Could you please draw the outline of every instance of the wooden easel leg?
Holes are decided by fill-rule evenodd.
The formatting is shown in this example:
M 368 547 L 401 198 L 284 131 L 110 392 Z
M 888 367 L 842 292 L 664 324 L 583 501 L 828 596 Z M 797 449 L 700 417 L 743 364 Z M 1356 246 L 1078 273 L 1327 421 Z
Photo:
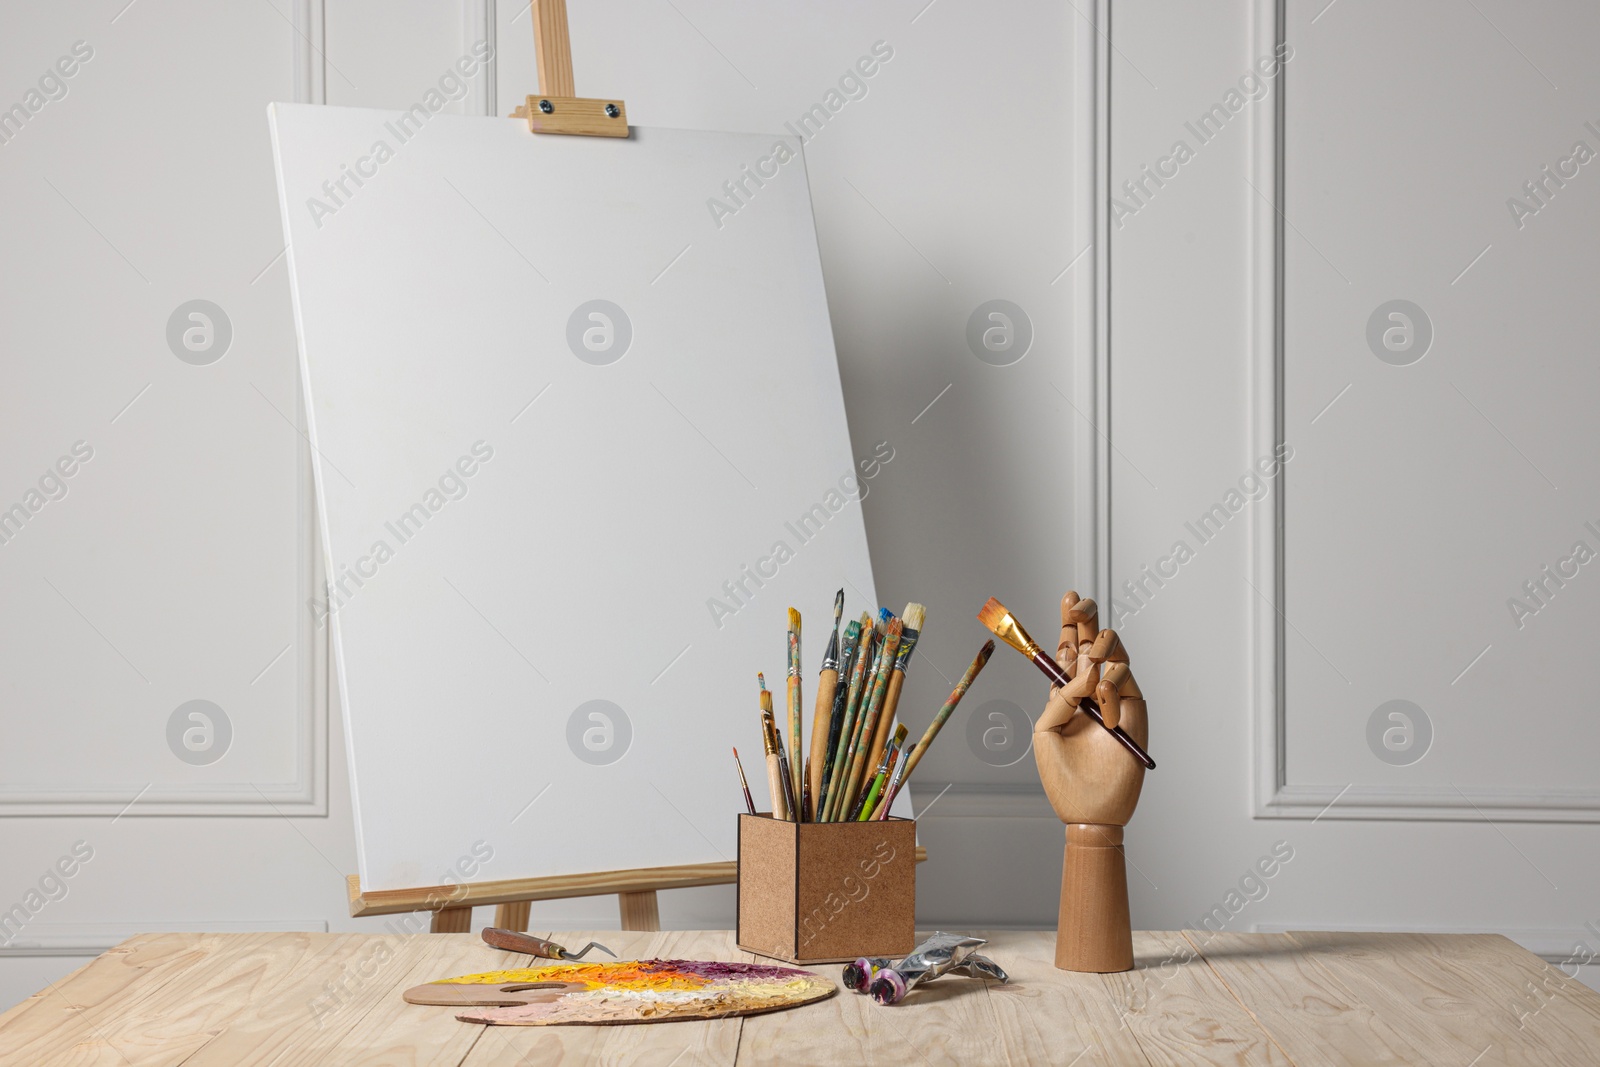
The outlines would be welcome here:
M 633 931 L 660 931 L 660 923 L 657 894 L 654 890 L 638 892 L 623 892 L 619 894 L 621 929 Z
M 469 933 L 471 929 L 472 907 L 456 907 L 454 908 L 444 908 L 433 912 L 431 927 L 431 933 Z
M 496 909 L 495 924 L 497 928 L 521 932 L 527 930 L 530 917 L 531 901 L 519 901 L 499 904 Z

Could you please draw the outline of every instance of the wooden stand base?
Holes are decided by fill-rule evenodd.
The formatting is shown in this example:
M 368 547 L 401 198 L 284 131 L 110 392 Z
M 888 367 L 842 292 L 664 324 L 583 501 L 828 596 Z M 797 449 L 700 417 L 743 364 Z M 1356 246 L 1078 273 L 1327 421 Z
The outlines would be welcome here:
M 1101 973 L 1127 971 L 1134 965 L 1122 827 L 1115 825 L 1076 823 L 1067 825 L 1055 962 L 1057 969 Z

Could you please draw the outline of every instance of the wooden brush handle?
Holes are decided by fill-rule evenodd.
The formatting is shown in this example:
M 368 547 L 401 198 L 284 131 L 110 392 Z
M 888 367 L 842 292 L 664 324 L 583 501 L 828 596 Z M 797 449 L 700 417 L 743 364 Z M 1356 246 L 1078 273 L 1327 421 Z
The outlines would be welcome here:
M 768 753 L 765 758 L 767 767 L 773 819 L 788 820 L 789 816 L 787 808 L 784 777 L 779 756 L 775 753 Z
M 482 931 L 482 940 L 490 946 L 508 951 L 523 953 L 550 959 L 561 959 L 561 947 L 553 942 L 521 932 L 498 928 L 487 928 Z
M 1108 730 L 1128 751 L 1148 769 L 1154 769 L 1157 763 L 1119 726 L 1112 727 L 1107 725 L 1097 704 L 1092 699 L 1082 698 L 1078 706 L 1097 723 Z M 1072 684 L 1065 672 L 1041 649 L 1032 656 L 1033 662 L 1059 686 L 1068 686 Z
M 835 693 L 838 685 L 839 673 L 836 669 L 823 670 L 819 676 L 810 749 L 810 768 L 809 775 L 810 795 L 814 805 L 821 796 L 821 783 L 827 755 L 829 733 Z
M 895 670 L 891 675 L 883 706 L 864 765 L 869 771 L 876 768 L 881 761 L 889 738 L 893 731 L 894 720 L 900 695 L 906 676 L 904 671 Z

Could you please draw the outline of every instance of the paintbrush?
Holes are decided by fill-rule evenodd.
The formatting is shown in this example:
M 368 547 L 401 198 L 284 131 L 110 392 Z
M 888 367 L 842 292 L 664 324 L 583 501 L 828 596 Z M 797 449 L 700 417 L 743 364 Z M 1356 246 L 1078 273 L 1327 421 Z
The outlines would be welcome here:
M 802 815 L 801 821 L 812 821 L 812 804 L 813 798 L 811 793 L 810 776 L 810 757 L 809 754 L 806 758 L 805 772 L 801 775 L 802 787 L 802 792 L 800 804 Z
M 825 807 L 832 775 L 832 758 L 838 746 L 850 692 L 850 679 L 860 643 L 862 626 L 860 622 L 853 620 L 846 629 L 841 656 L 839 675 L 841 682 L 834 690 L 820 772 L 820 786 L 814 797 L 816 821 L 824 821 Z
M 763 674 L 758 673 L 758 682 L 761 687 L 761 705 L 765 721 L 770 731 L 779 763 L 780 782 L 784 800 L 785 818 L 791 821 L 800 821 L 798 805 L 798 797 L 793 790 L 793 780 L 781 731 L 778 727 L 774 716 L 772 695 L 765 687 Z
M 839 795 L 843 790 L 845 775 L 845 761 L 850 738 L 861 705 L 873 654 L 876 635 L 869 613 L 863 612 L 858 624 L 860 632 L 843 715 L 840 720 L 840 730 L 829 754 L 830 770 L 826 802 L 820 821 L 833 821 Z
M 990 598 L 977 616 L 980 622 L 1033 662 L 1056 685 L 1065 687 L 1073 684 L 1067 674 L 1027 633 L 1016 618 L 996 598 Z M 1077 706 L 1120 741 L 1126 749 L 1148 769 L 1154 769 L 1156 764 L 1137 742 L 1119 726 L 1108 726 L 1096 702 L 1085 695 Z
M 764 675 L 757 673 L 760 687 L 761 724 L 763 745 L 768 774 L 772 817 L 779 820 L 787 819 L 786 797 L 777 731 L 773 717 L 771 696 L 764 683 Z
M 880 716 L 891 672 L 903 634 L 903 622 L 897 618 L 891 618 L 887 623 L 885 639 L 877 660 L 872 689 L 864 715 L 857 717 L 859 723 L 848 761 L 849 771 L 840 809 L 840 818 L 844 819 L 858 799 L 866 770 L 866 756 Z
M 822 662 L 817 691 L 806 781 L 810 798 L 814 803 L 820 796 L 833 707 L 840 673 L 840 627 L 844 602 L 844 592 L 842 588 L 837 592 L 834 604 L 834 626 Z M 815 812 L 807 812 L 814 817 Z
M 967 692 L 973 681 L 986 665 L 994 650 L 995 644 L 991 639 L 984 644 L 907 759 L 903 770 L 899 772 L 899 780 L 880 804 L 880 813 L 875 817 L 884 818 L 896 795 L 908 779 Z
M 756 815 L 756 810 L 745 773 L 735 746 L 733 752 L 749 814 Z
M 837 821 L 841 818 L 850 767 L 851 749 L 868 705 L 879 654 L 881 654 L 881 633 L 871 620 L 870 614 L 862 613 L 863 634 L 852 676 L 849 702 L 846 709 L 845 719 L 834 755 L 834 770 L 826 814 L 827 821 Z
M 780 763 L 786 805 L 789 821 L 802 822 L 799 798 L 793 791 L 794 777 L 791 772 L 786 749 L 781 732 L 774 721 L 773 727 Z
M 890 776 L 871 815 L 871 820 L 885 820 L 888 816 L 890 807 L 902 783 L 906 768 L 909 762 L 910 747 L 900 751 L 898 762 Z
M 787 698 L 789 733 L 785 771 L 790 780 L 790 799 L 797 803 L 802 793 L 801 773 L 804 767 L 801 753 L 802 729 L 801 652 L 800 648 L 801 614 L 791 606 L 788 610 L 787 652 Z M 803 812 L 797 807 L 791 807 L 797 822 L 803 820 Z
M 881 760 L 894 725 L 898 702 L 905 682 L 906 672 L 925 620 L 926 609 L 921 603 L 909 603 L 901 620 L 903 627 L 901 641 L 875 734 L 865 765 L 874 768 Z
M 907 735 L 907 728 L 902 724 L 896 730 L 892 738 L 887 745 L 873 775 L 869 789 L 865 795 L 852 811 L 849 821 L 867 821 L 874 810 L 896 756 Z

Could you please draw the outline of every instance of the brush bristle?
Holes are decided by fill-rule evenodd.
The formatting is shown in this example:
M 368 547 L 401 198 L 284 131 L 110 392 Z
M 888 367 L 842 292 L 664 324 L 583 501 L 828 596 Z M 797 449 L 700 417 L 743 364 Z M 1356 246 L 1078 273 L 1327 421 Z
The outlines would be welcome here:
M 898 636 L 903 634 L 904 624 L 902 620 L 898 618 L 892 618 L 887 622 L 886 633 L 887 636 Z
M 841 587 L 836 594 L 834 607 L 835 625 L 837 626 L 842 617 L 844 601 L 844 591 Z
M 760 693 L 760 709 L 764 712 L 771 713 L 773 710 L 773 701 L 771 691 L 763 689 Z
M 894 744 L 898 746 L 904 743 L 908 733 L 908 729 L 906 725 L 902 723 L 897 728 L 894 735 Z
M 800 612 L 791 606 L 788 610 L 788 624 L 789 630 L 798 633 L 801 631 L 801 617 Z
M 976 617 L 982 624 L 993 632 L 999 633 L 998 628 L 1002 623 L 1005 616 L 1010 613 L 997 599 L 990 597 Z
M 925 606 L 919 603 L 908 603 L 902 617 L 906 628 L 920 631 L 924 625 L 926 611 Z

